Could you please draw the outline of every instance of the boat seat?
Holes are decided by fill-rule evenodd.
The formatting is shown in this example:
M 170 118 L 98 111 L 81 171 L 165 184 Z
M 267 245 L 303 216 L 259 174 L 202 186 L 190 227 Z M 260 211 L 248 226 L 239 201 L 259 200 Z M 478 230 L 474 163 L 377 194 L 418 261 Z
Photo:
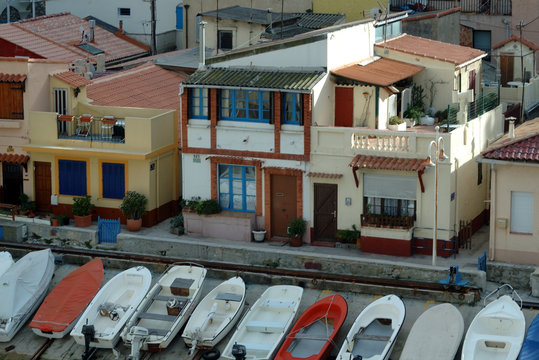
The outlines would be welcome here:
M 149 336 L 150 335 L 164 336 L 170 331 L 166 329 L 165 329 L 147 328 Z
M 252 331 L 270 333 L 278 333 L 283 331 L 286 326 L 286 322 L 260 321 L 250 321 L 246 323 L 247 330 Z
M 162 295 L 156 294 L 158 295 L 154 295 L 152 299 L 155 301 L 167 301 L 173 299 L 174 299 L 180 302 L 185 303 L 190 300 L 188 299 L 190 298 L 172 295 Z
M 390 340 L 391 336 L 376 335 L 364 334 L 357 334 L 355 337 L 355 339 L 361 340 L 365 340 L 378 341 L 386 342 Z
M 296 306 L 296 302 L 294 301 L 282 301 L 266 300 L 263 304 L 264 307 L 273 308 L 292 308 Z
M 150 313 L 146 312 L 142 312 L 138 314 L 138 318 L 141 319 L 146 319 L 164 321 L 168 321 L 172 322 L 176 320 L 176 316 L 162 314 Z
M 242 300 L 242 296 L 241 294 L 231 293 L 220 293 L 214 298 L 217 300 L 232 301 L 239 302 Z
M 238 344 L 245 346 L 247 351 L 251 350 L 254 351 L 271 351 L 273 348 L 271 344 L 250 343 L 244 343 L 242 342 Z

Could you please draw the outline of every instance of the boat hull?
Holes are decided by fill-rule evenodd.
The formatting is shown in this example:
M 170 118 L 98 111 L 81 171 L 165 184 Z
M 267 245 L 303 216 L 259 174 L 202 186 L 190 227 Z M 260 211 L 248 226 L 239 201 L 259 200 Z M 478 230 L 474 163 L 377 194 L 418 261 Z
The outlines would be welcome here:
M 296 359 L 311 360 L 326 359 L 329 355 L 334 341 L 346 317 L 348 309 L 346 301 L 341 295 L 332 295 L 318 301 L 309 307 L 298 319 L 285 339 L 275 357 L 276 360 L 291 360 Z

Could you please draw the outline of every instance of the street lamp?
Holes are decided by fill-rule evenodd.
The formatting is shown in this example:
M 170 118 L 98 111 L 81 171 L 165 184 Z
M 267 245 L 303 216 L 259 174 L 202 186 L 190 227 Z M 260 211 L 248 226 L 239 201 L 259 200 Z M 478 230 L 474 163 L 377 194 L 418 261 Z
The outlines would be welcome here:
M 440 136 L 439 131 L 439 126 L 435 126 L 436 134 L 435 140 L 431 141 L 429 145 L 428 152 L 429 157 L 428 158 L 429 163 L 428 166 L 435 166 L 435 185 L 434 208 L 434 215 L 433 236 L 432 265 L 436 267 L 437 245 L 437 225 L 438 203 L 438 165 L 439 161 L 443 161 L 448 158 L 444 153 L 444 144 L 443 137 Z M 431 161 L 434 157 L 434 163 Z M 432 157 L 433 151 L 435 151 Z

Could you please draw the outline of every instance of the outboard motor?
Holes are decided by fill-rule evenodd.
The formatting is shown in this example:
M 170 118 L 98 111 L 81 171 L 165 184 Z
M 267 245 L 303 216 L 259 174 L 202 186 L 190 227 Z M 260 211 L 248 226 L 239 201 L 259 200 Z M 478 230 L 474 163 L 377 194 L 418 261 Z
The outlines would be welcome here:
M 86 324 L 82 326 L 82 331 L 81 331 L 84 336 L 85 342 L 85 350 L 82 356 L 82 360 L 87 360 L 91 359 L 94 354 L 96 350 L 95 348 L 90 348 L 90 342 L 94 339 L 95 335 L 95 329 L 93 325 L 90 325 Z
M 235 343 L 232 348 L 232 354 L 236 360 L 245 360 L 246 354 L 246 347 L 243 345 Z
M 354 356 L 352 360 L 362 360 L 363 359 L 361 355 L 358 355 Z

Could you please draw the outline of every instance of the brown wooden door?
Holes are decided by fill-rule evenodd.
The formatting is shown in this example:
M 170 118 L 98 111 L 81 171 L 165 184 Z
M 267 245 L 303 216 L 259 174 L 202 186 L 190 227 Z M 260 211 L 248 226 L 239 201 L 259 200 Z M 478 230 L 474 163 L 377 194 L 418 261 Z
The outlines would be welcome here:
M 290 220 L 297 217 L 297 206 L 296 181 L 296 177 L 284 175 L 271 175 L 271 228 L 272 236 L 281 237 L 288 237 L 287 228 Z
M 51 210 L 50 197 L 51 199 L 51 164 L 48 162 L 39 162 L 35 161 L 34 164 L 35 200 L 36 206 L 36 210 L 39 211 L 50 212 Z
M 513 76 L 514 76 L 513 72 L 514 68 L 514 60 L 512 56 L 507 56 L 501 55 L 500 58 L 501 81 L 503 87 L 506 87 L 508 81 L 513 81 Z
M 337 231 L 337 184 L 328 184 L 314 183 L 314 241 L 335 242 Z
M 335 126 L 342 127 L 353 127 L 353 87 L 335 87 Z

